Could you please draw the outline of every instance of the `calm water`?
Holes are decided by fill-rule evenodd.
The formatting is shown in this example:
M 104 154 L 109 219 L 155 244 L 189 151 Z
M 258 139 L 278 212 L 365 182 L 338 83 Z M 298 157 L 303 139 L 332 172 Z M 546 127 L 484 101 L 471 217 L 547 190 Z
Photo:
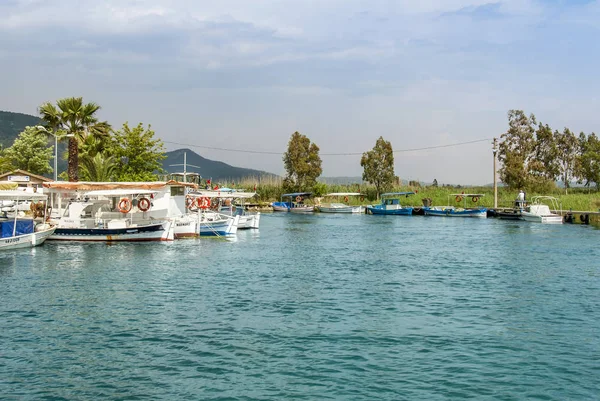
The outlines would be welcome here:
M 0 399 L 93 400 L 259 400 L 305 399 L 310 400 L 441 400 L 470 398 L 480 400 L 600 400 L 600 230 L 587 226 L 551 226 L 493 220 L 390 216 L 276 215 L 263 215 L 260 232 L 239 232 L 235 241 L 189 240 L 152 244 L 47 244 L 36 249 L 0 254 Z

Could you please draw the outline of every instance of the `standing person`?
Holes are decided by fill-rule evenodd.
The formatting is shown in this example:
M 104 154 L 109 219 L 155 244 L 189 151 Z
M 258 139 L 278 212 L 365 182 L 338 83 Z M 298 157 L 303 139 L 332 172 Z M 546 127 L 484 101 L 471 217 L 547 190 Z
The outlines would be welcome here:
M 521 189 L 518 195 L 516 203 L 518 207 L 524 207 L 525 201 L 525 194 L 523 190 Z

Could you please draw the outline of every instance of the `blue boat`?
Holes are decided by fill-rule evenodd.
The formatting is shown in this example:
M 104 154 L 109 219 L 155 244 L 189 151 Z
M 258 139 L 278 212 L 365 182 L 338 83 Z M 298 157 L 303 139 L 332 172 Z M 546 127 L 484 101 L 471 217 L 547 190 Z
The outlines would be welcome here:
M 314 212 L 314 206 L 304 203 L 305 199 L 309 198 L 313 194 L 310 192 L 299 192 L 286 194 L 281 195 L 280 202 L 273 202 L 272 205 L 274 211 L 279 211 L 297 213 L 310 213 Z M 289 197 L 289 201 L 284 201 L 284 199 L 288 199 Z
M 467 217 L 487 218 L 487 208 L 483 207 L 467 207 L 466 202 L 469 198 L 473 203 L 477 203 L 480 198 L 484 196 L 483 194 L 451 194 L 449 197 L 448 206 L 443 206 L 427 207 L 423 209 L 425 214 L 429 216 Z M 463 207 L 456 207 L 450 204 L 450 197 L 454 197 L 457 203 L 463 202 Z
M 368 214 L 379 215 L 412 215 L 413 210 L 413 206 L 402 206 L 400 202 L 400 197 L 407 197 L 416 193 L 412 192 L 397 192 L 395 193 L 385 193 L 381 195 L 381 204 L 375 205 L 369 205 L 365 208 Z

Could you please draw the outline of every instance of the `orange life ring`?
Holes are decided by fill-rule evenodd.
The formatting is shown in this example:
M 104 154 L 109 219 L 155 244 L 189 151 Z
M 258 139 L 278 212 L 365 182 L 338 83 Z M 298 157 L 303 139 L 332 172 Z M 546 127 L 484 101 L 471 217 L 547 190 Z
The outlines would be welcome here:
M 344 199 L 345 202 L 347 203 L 349 200 L 348 196 L 345 196 Z
M 472 201 L 475 203 L 477 203 L 479 199 L 480 198 L 476 196 L 472 198 Z
M 151 203 L 149 199 L 145 197 L 143 197 L 138 200 L 138 209 L 143 212 L 145 212 L 149 210 L 151 206 Z
M 302 197 L 298 195 L 295 199 L 296 199 L 296 202 L 301 202 L 302 201 Z
M 204 197 L 198 199 L 199 203 L 199 207 L 203 209 L 207 209 L 211 206 L 211 202 L 210 198 Z
M 455 199 L 456 201 L 457 202 L 461 202 L 463 199 L 463 197 L 459 195 L 458 196 L 457 195 Z
M 185 204 L 187 209 L 191 209 L 194 205 L 194 198 L 188 195 L 185 198 Z
M 118 206 L 119 211 L 122 213 L 128 213 L 130 212 L 132 207 L 132 203 L 130 199 L 128 198 L 122 198 L 119 203 Z

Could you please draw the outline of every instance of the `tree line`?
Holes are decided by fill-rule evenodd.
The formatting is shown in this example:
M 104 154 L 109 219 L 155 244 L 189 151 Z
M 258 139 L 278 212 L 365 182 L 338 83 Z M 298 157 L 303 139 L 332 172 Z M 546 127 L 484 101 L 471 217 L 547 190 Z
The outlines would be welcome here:
M 534 115 L 527 116 L 522 110 L 509 110 L 508 115 L 508 129 L 501 137 L 498 152 L 498 156 L 501 166 L 499 173 L 501 181 L 509 187 L 514 188 L 527 188 L 534 191 L 543 192 L 555 188 L 557 179 L 562 181 L 567 192 L 573 181 L 588 187 L 595 183 L 596 189 L 600 189 L 600 142 L 595 132 L 587 135 L 582 131 L 577 137 L 569 128 L 565 128 L 561 131 L 554 130 L 548 125 L 538 121 Z
M 50 161 L 54 158 L 54 146 L 48 146 L 49 139 L 59 141 L 68 140 L 67 154 L 68 170 L 60 176 L 72 181 L 150 181 L 157 180 L 157 173 L 163 172 L 162 161 L 166 158 L 164 146 L 161 140 L 154 138 L 155 133 L 148 124 L 147 128 L 141 123 L 132 128 L 126 121 L 117 131 L 106 121 L 100 121 L 97 116 L 100 106 L 92 102 L 86 104 L 80 96 L 56 100 L 56 104 L 47 101 L 37 109 L 43 123 L 37 126 L 27 127 L 18 136 L 11 147 L 0 149 L 0 172 L 20 169 L 41 175 L 53 172 Z

